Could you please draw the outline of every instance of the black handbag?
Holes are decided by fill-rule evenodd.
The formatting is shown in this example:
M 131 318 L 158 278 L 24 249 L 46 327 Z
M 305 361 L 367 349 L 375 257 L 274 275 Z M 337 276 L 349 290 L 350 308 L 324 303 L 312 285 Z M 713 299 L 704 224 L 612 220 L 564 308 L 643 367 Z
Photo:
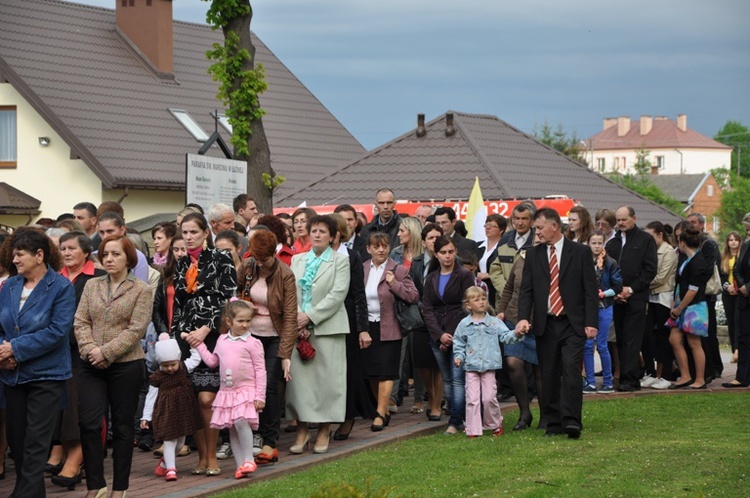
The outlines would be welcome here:
M 395 314 L 400 326 L 402 336 L 406 336 L 409 333 L 416 330 L 425 328 L 425 324 L 420 311 L 418 304 L 410 304 L 395 296 Z

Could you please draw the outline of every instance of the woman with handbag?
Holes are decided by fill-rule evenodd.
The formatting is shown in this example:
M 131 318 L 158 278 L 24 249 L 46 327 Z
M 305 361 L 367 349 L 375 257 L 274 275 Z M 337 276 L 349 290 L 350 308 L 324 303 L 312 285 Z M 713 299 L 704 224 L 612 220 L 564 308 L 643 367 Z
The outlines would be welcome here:
M 402 332 L 396 313 L 396 298 L 412 305 L 418 303 L 419 294 L 410 277 L 407 269 L 390 258 L 390 241 L 388 235 L 380 232 L 374 232 L 369 237 L 367 250 L 371 257 L 370 261 L 364 263 L 365 289 L 367 304 L 370 336 L 373 341 L 369 348 L 362 350 L 361 356 L 364 376 L 370 380 L 372 390 L 377 399 L 377 414 L 370 429 L 375 432 L 383 430 L 389 423 L 388 404 L 394 381 L 399 379 L 402 336 Z
M 244 260 L 238 271 L 238 294 L 240 298 L 253 304 L 255 311 L 250 326 L 252 336 L 259 340 L 263 346 L 267 378 L 265 407 L 260 413 L 258 435 L 262 439 L 260 453 L 255 456 L 256 463 L 265 464 L 278 461 L 278 451 L 275 447 L 279 437 L 281 408 L 280 385 L 282 379 L 289 381 L 292 352 L 296 338 L 297 301 L 295 277 L 290 268 L 276 257 L 277 238 L 270 230 L 260 230 L 250 239 L 249 249 L 253 257 Z
M 318 423 L 319 427 L 313 451 L 317 453 L 326 453 L 328 449 L 331 422 L 344 422 L 346 406 L 346 336 L 349 332 L 349 324 L 344 302 L 348 291 L 350 280 L 349 258 L 333 250 L 331 245 L 338 231 L 337 223 L 329 216 L 314 216 L 308 220 L 307 231 L 310 237 L 311 250 L 294 256 L 292 260 L 292 270 L 297 281 L 297 332 L 300 342 L 297 349 L 293 351 L 290 376 L 286 391 L 286 418 L 298 420 L 295 443 L 290 449 L 290 453 L 301 454 L 310 441 L 308 422 Z M 315 357 L 305 361 L 301 354 L 314 347 Z M 306 348 L 300 344 L 308 344 Z

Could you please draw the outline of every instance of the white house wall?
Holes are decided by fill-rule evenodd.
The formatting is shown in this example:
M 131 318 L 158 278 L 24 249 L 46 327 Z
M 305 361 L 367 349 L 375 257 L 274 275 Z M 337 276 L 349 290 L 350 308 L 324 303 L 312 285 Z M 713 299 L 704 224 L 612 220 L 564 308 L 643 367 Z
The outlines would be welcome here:
M 70 159 L 70 148 L 50 126 L 9 83 L 0 83 L 0 105 L 16 106 L 17 114 L 17 168 L 0 168 L 0 180 L 36 198 L 41 201 L 41 214 L 34 217 L 32 221 L 42 217 L 56 218 L 60 214 L 71 211 L 75 204 L 82 201 L 88 201 L 98 205 L 102 200 L 102 190 L 100 180 L 83 161 Z M 28 217 L 8 216 L 0 215 L 0 222 L 13 226 L 26 223 Z M 50 144 L 46 147 L 39 145 L 39 137 L 50 137 Z
M 731 160 L 731 150 L 720 150 L 680 148 L 682 155 L 673 148 L 667 149 L 648 149 L 650 162 L 656 166 L 657 156 L 663 156 L 663 168 L 659 170 L 659 174 L 694 174 L 705 173 L 715 168 L 729 167 Z M 598 150 L 588 153 L 586 157 L 592 169 L 600 172 L 607 172 L 618 171 L 622 173 L 634 172 L 633 167 L 637 159 L 635 150 Z M 605 171 L 599 171 L 599 158 L 605 159 Z M 615 158 L 619 158 L 620 168 L 615 170 Z M 621 166 L 624 158 L 625 167 Z

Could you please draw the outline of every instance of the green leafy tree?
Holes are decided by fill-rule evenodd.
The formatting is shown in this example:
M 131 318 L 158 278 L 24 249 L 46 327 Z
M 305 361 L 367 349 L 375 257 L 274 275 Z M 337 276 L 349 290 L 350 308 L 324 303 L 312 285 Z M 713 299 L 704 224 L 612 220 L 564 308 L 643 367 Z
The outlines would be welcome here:
M 634 164 L 634 169 L 637 175 L 643 176 L 650 174 L 652 164 L 649 158 L 650 151 L 643 148 L 636 151 L 636 160 Z
M 718 212 L 721 222 L 721 233 L 725 234 L 732 230 L 736 230 L 744 235 L 744 228 L 741 223 L 743 216 L 750 211 L 750 178 L 737 177 L 736 173 L 732 173 L 730 179 L 730 187 L 722 193 L 721 205 Z
M 714 139 L 720 142 L 733 147 L 732 157 L 730 165 L 725 165 L 732 171 L 737 173 L 739 163 L 739 174 L 744 178 L 750 178 L 750 129 L 739 122 L 730 120 L 723 126 L 715 136 Z
M 224 44 L 215 43 L 205 56 L 213 62 L 208 71 L 219 84 L 217 95 L 224 105 L 228 119 L 233 129 L 232 142 L 236 159 L 246 159 L 248 167 L 246 192 L 253 196 L 260 212 L 271 212 L 273 190 L 284 181 L 284 177 L 276 176 L 270 164 L 270 150 L 261 118 L 266 113 L 260 106 L 259 97 L 267 88 L 264 67 L 254 61 L 256 51 L 251 39 L 250 28 L 253 12 L 249 0 L 202 0 L 210 3 L 206 21 L 215 29 L 221 29 L 224 35 Z
M 580 139 L 574 130 L 570 138 L 560 122 L 555 130 L 546 120 L 541 127 L 534 125 L 533 135 L 537 140 L 546 145 L 585 165 L 588 165 L 585 155 L 586 151 L 586 147 L 582 145 Z
M 619 184 L 668 209 L 677 215 L 681 217 L 684 206 L 681 202 L 665 193 L 652 182 L 647 175 L 633 174 L 629 173 L 625 174 L 621 174 L 617 172 L 613 172 L 606 175 L 610 179 Z

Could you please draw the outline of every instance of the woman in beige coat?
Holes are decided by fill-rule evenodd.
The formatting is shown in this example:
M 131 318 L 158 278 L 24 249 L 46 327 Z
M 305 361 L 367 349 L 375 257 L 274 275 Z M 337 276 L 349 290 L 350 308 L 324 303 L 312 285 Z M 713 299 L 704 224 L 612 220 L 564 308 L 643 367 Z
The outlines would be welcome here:
M 316 351 L 315 358 L 308 360 L 302 360 L 297 349 L 293 351 L 289 381 L 286 392 L 286 418 L 298 420 L 295 444 L 289 450 L 293 453 L 302 453 L 310 440 L 308 422 L 319 422 L 319 428 L 314 447 L 314 453 L 325 453 L 328 448 L 331 422 L 344 422 L 346 406 L 346 335 L 349 331 L 348 317 L 344 304 L 350 281 L 349 258 L 332 250 L 331 244 L 338 230 L 337 223 L 329 216 L 314 216 L 308 222 L 308 230 L 312 247 L 311 251 L 293 256 L 291 267 L 297 280 L 297 297 L 298 305 L 297 328 L 299 338 L 310 342 Z

